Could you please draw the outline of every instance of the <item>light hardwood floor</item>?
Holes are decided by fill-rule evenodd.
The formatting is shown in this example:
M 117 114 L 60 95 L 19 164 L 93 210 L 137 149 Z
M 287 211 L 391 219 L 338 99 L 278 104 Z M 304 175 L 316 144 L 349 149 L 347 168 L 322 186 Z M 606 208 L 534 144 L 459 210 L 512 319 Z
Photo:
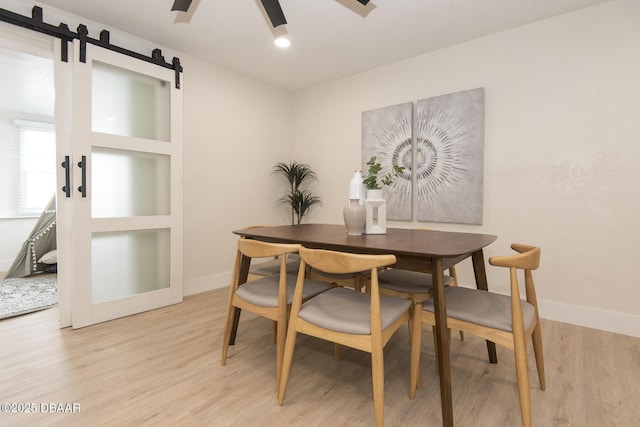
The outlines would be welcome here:
M 1 426 L 140 426 L 368 426 L 373 424 L 369 354 L 344 348 L 342 361 L 333 360 L 333 344 L 299 335 L 284 407 L 277 406 L 275 376 L 275 347 L 271 340 L 271 321 L 245 313 L 241 319 L 236 345 L 231 347 L 226 367 L 219 364 L 227 290 L 221 289 L 186 298 L 181 304 L 77 330 L 57 329 L 57 308 L 0 321 L 0 402 L 35 403 L 39 414 L 0 413 Z M 640 417 L 640 339 L 549 321 L 542 321 L 548 390 L 540 392 L 531 356 L 532 406 L 535 426 L 636 426 Z M 498 348 L 498 365 L 489 365 L 484 341 L 468 335 L 465 342 L 452 338 L 452 371 L 454 418 L 457 426 L 520 426 L 520 416 L 512 352 Z M 402 327 L 385 349 L 385 420 L 387 426 L 441 426 L 439 389 L 430 330 L 423 333 L 423 385 L 412 402 L 409 398 L 409 358 L 407 329 Z M 41 413 L 42 404 L 80 404 L 80 413 Z

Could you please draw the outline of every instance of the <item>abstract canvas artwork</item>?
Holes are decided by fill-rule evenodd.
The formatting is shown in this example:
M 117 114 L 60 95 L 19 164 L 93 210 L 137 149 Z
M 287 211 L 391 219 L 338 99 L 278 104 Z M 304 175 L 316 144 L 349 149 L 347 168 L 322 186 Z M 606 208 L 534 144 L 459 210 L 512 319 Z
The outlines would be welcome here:
M 386 213 L 388 220 L 403 220 L 408 221 L 412 219 L 412 179 L 411 175 L 412 165 L 412 131 L 413 103 L 405 103 L 369 111 L 362 112 L 362 173 L 366 178 L 367 170 L 367 163 L 372 156 L 376 156 L 377 161 L 381 164 L 382 169 L 379 176 L 384 176 L 393 171 L 393 165 L 406 167 L 404 172 L 394 180 L 391 186 L 383 186 L 383 194 L 387 202 Z
M 415 168 L 417 208 L 417 221 L 481 224 L 483 212 L 483 156 L 484 134 L 484 88 L 479 88 L 417 101 L 416 116 L 416 151 Z
M 383 187 L 384 197 L 387 201 L 387 219 L 409 221 L 413 219 L 414 196 L 417 221 L 477 224 L 482 224 L 483 205 L 484 92 L 484 88 L 479 88 L 420 100 L 416 102 L 415 131 L 413 127 L 413 103 L 406 103 L 368 111 L 362 113 L 362 173 L 366 176 L 367 162 L 374 154 L 382 167 L 382 175 L 391 172 L 394 165 L 406 167 L 392 185 Z

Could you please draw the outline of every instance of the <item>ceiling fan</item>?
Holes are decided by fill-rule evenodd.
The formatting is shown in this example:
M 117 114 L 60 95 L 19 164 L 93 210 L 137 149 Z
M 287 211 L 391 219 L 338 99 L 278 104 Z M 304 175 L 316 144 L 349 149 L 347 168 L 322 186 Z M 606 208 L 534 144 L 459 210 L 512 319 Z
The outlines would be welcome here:
M 279 0 L 261 0 L 264 8 L 274 28 L 287 23 L 285 16 L 280 5 Z M 173 11 L 178 11 L 187 12 L 193 0 L 174 0 L 174 3 L 171 9 Z M 356 0 L 360 3 L 365 6 L 371 1 L 369 0 Z

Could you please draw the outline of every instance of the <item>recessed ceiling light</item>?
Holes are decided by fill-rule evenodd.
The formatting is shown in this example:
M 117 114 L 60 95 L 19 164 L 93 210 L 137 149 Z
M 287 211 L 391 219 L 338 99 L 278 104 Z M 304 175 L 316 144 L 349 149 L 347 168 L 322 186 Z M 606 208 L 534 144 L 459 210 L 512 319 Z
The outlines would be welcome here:
M 290 40 L 285 36 L 279 36 L 281 37 L 277 37 L 274 41 L 275 45 L 280 48 L 288 48 L 291 44 Z

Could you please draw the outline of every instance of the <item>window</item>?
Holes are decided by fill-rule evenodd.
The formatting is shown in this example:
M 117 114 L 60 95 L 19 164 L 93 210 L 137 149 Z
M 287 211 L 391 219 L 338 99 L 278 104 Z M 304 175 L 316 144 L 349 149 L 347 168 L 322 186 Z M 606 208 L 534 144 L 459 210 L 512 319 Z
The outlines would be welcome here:
M 55 149 L 55 132 L 52 124 L 20 120 L 14 120 L 14 124 L 18 127 L 18 158 L 17 215 L 22 216 L 39 215 L 55 193 L 56 184 Z

